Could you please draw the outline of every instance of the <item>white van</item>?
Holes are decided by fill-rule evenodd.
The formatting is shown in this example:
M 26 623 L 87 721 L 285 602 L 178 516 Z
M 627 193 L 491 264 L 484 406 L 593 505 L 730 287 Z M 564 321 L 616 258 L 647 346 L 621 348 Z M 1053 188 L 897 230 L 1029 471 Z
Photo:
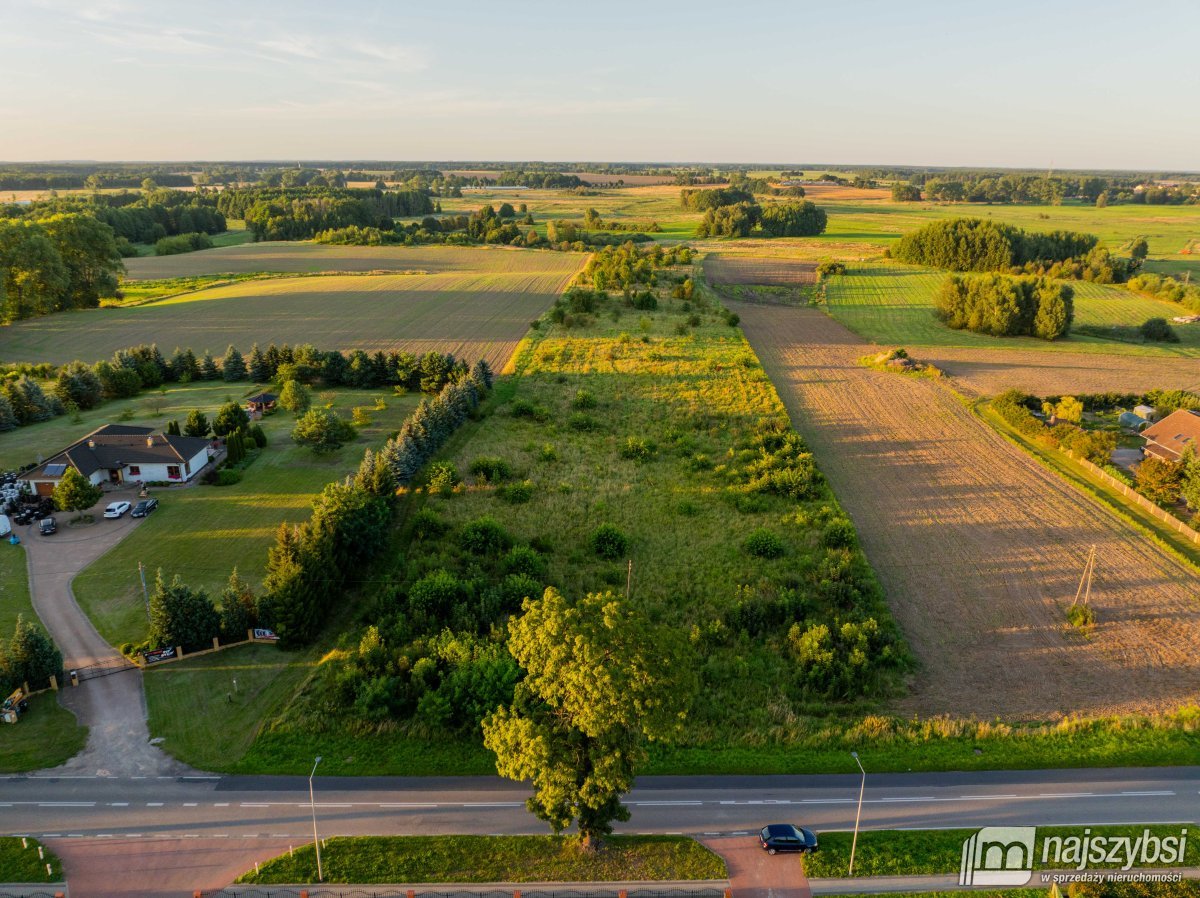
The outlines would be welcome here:
M 7 538 L 11 533 L 11 526 L 8 516 L 0 514 L 0 538 Z

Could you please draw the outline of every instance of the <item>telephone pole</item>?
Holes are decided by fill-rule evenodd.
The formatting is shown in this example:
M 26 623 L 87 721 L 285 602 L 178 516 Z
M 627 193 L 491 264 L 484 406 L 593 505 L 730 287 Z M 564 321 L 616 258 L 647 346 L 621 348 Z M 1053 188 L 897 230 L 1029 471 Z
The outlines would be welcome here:
M 1094 573 L 1096 553 L 1096 548 L 1094 544 L 1089 552 L 1076 594 L 1071 606 L 1073 608 L 1080 604 L 1081 596 L 1083 606 L 1087 607 L 1090 600 L 1090 594 Z

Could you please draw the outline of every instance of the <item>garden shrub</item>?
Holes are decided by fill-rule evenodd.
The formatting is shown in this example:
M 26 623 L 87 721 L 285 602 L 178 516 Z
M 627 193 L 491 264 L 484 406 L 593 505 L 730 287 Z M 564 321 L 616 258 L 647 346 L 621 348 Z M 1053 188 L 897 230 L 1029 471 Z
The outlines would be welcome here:
M 411 520 L 412 531 L 415 539 L 420 540 L 434 540 L 441 536 L 449 529 L 449 525 L 430 509 L 424 508 L 414 514 Z
M 523 546 L 514 546 L 501 558 L 501 570 L 506 574 L 522 574 L 534 578 L 542 578 L 545 574 L 545 563 L 540 554 L 531 547 Z
M 629 436 L 620 449 L 620 453 L 623 458 L 642 461 L 650 459 L 656 452 L 657 448 L 654 442 L 641 437 Z
M 534 493 L 534 485 L 532 481 L 527 479 L 520 482 L 505 484 L 498 488 L 497 494 L 500 498 L 512 504 L 522 504 L 530 501 Z
M 460 482 L 460 477 L 454 464 L 448 461 L 439 461 L 431 464 L 428 470 L 428 483 L 431 490 L 437 492 L 442 492 L 450 490 Z
M 595 396 L 589 391 L 585 389 L 578 389 L 572 402 L 572 408 L 579 410 L 585 410 L 595 408 L 597 404 Z

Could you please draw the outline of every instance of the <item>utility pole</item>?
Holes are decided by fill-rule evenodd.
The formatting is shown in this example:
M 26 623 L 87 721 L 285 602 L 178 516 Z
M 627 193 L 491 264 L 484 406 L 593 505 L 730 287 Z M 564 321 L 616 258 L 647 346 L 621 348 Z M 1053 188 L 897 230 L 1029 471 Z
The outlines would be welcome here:
M 1096 548 L 1094 544 L 1090 550 L 1075 597 L 1071 605 L 1072 609 L 1079 604 L 1082 596 L 1082 606 L 1087 607 L 1090 600 L 1090 593 L 1094 572 L 1096 553 Z
M 149 622 L 151 618 L 150 603 L 145 575 L 144 565 L 140 560 L 138 563 L 138 569 L 141 581 L 143 592 L 147 616 Z
M 629 559 L 627 569 L 627 581 L 625 597 L 628 601 L 631 593 L 632 574 L 633 566 L 632 559 Z
M 849 862 L 848 877 L 852 877 L 853 873 L 856 847 L 858 834 L 865 786 L 866 773 L 856 751 L 852 751 L 850 755 L 854 758 L 862 773 L 862 778 L 860 786 L 860 794 L 858 800 L 851 853 Z
M 323 882 L 323 874 L 321 861 L 320 844 L 317 832 L 317 822 L 315 810 L 315 800 L 313 786 L 313 778 L 318 765 L 322 760 L 321 756 L 316 756 L 314 766 L 309 778 L 310 794 L 310 804 L 312 813 L 314 840 L 314 846 L 316 854 L 318 882 Z

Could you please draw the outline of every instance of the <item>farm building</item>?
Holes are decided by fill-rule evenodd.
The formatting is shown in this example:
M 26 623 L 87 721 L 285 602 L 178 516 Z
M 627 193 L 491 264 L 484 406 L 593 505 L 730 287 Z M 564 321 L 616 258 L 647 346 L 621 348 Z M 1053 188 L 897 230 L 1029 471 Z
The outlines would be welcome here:
M 1139 432 L 1150 426 L 1152 422 L 1144 417 L 1132 412 L 1125 411 L 1121 413 L 1118 418 L 1118 423 L 1122 427 Z
M 209 462 L 211 451 L 208 439 L 165 434 L 146 427 L 119 425 L 105 425 L 50 458 L 23 476 L 33 492 L 39 495 L 49 495 L 70 466 L 94 484 L 136 482 L 187 482 Z
M 1178 461 L 1187 446 L 1200 447 L 1200 413 L 1182 409 L 1174 412 L 1144 431 L 1142 435 L 1146 439 L 1145 452 L 1148 456 L 1155 456 L 1171 461 Z

